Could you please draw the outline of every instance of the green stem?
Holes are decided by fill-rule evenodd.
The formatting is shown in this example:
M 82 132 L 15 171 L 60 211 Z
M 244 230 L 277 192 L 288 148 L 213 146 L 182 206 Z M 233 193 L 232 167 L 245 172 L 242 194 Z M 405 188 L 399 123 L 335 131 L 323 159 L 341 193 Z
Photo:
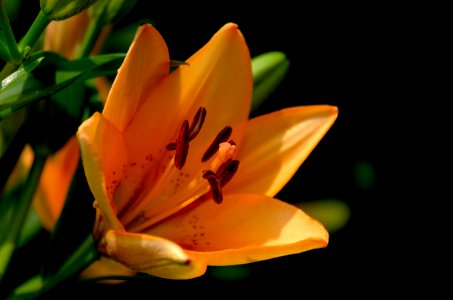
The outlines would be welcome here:
M 0 246 L 0 283 L 4 274 L 5 274 L 12 255 L 15 250 L 18 243 L 22 227 L 29 210 L 34 194 L 38 185 L 41 174 L 47 157 L 40 155 L 36 155 L 23 190 L 21 194 L 14 212 L 14 217 L 11 222 L 8 233 Z
M 87 29 L 83 43 L 80 47 L 77 54 L 77 58 L 87 57 L 90 53 L 93 48 L 100 33 L 102 31 L 103 25 L 102 23 L 95 19 L 92 19 Z
M 19 50 L 21 51 L 22 55 L 26 55 L 28 53 L 25 53 L 27 48 L 28 47 L 32 48 L 36 43 L 39 39 L 47 26 L 50 22 L 52 20 L 49 20 L 45 14 L 40 10 L 40 11 L 28 31 L 19 43 Z
M 0 8 L 1 12 L 0 17 L 0 27 L 3 31 L 5 35 L 7 45 L 11 60 L 14 62 L 15 61 L 20 61 L 21 59 L 21 54 L 18 48 L 18 46 L 11 27 L 10 24 L 5 5 L 5 1 L 1 1 Z
M 46 279 L 43 279 L 41 275 L 38 275 L 30 279 L 15 289 L 13 294 L 7 299 L 14 299 L 17 297 L 21 298 L 25 296 L 32 298 L 37 297 L 50 290 L 67 279 L 81 272 L 92 263 L 99 258 L 99 254 L 94 244 L 92 235 L 90 234 L 72 254 L 58 271 L 54 274 Z
M 14 71 L 31 52 L 31 48 L 34 46 L 41 36 L 50 21 L 41 10 L 31 26 L 28 31 L 16 47 L 18 47 L 19 55 L 14 61 L 8 62 L 0 72 L 0 80 L 4 79 Z M 3 17 L 2 20 L 3 23 Z

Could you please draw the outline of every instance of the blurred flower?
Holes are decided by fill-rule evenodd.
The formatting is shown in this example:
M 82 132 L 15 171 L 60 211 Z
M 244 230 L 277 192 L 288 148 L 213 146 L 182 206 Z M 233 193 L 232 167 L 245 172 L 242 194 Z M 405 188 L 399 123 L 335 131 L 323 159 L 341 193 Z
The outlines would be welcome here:
M 60 21 L 56 21 L 50 22 L 45 31 L 43 50 L 56 52 L 61 54 L 70 60 L 76 58 L 85 39 L 91 19 L 88 9 L 80 13 L 67 19 Z M 107 38 L 111 31 L 112 27 L 112 23 L 106 23 L 102 28 L 91 51 L 92 56 L 99 53 Z M 104 77 L 96 77 L 94 81 L 99 92 L 102 100 L 105 101 L 107 97 L 110 85 Z
M 74 135 L 68 141 L 61 149 L 48 157 L 40 179 L 39 185 L 33 200 L 33 205 L 43 226 L 48 230 L 52 230 L 56 223 L 61 212 L 74 174 L 80 158 L 79 146 Z M 44 39 L 43 50 L 56 52 L 61 54 L 68 59 L 74 59 L 80 46 L 83 42 L 90 21 L 89 12 L 85 10 L 76 15 L 61 21 L 53 21 L 46 28 Z M 32 148 L 27 145 L 22 154 L 19 163 L 14 174 L 20 173 L 17 169 L 29 169 L 33 161 L 34 156 Z M 101 77 L 95 79 L 95 82 L 102 99 L 106 99 L 110 87 L 105 78 Z M 105 25 L 92 51 L 92 55 L 98 53 L 110 30 L 110 26 Z
M 63 21 L 53 21 L 47 26 L 45 32 L 43 50 L 54 51 L 61 54 L 69 59 L 73 59 L 77 52 L 78 47 L 82 44 L 84 38 L 89 24 L 90 18 L 86 10 L 85 11 Z
M 168 49 L 161 35 L 148 23 L 140 27 L 114 82 L 102 114 L 96 113 L 80 126 L 77 134 L 87 181 L 94 195 L 97 217 L 94 233 L 99 249 L 105 256 L 121 263 L 132 270 L 170 279 L 188 279 L 204 274 L 208 265 L 231 265 L 248 263 L 301 252 L 326 246 L 328 242 L 328 234 L 323 225 L 294 206 L 272 198 L 286 184 L 336 119 L 338 108 L 326 105 L 293 107 L 249 120 L 253 84 L 250 55 L 245 40 L 235 24 L 230 23 L 222 27 L 207 44 L 171 73 Z

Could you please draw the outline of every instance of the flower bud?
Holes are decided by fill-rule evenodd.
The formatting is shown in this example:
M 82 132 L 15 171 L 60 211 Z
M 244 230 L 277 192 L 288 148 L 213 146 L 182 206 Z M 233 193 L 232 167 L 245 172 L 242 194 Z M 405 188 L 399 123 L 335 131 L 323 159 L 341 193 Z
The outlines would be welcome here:
M 40 4 L 41 10 L 50 20 L 56 20 L 54 21 L 66 19 L 79 13 L 85 9 L 94 4 L 97 0 L 40 0 Z
M 271 94 L 284 78 L 289 68 L 289 61 L 284 53 L 276 51 L 268 52 L 257 56 L 252 59 L 252 67 L 254 87 L 252 102 L 252 111 L 254 110 Z

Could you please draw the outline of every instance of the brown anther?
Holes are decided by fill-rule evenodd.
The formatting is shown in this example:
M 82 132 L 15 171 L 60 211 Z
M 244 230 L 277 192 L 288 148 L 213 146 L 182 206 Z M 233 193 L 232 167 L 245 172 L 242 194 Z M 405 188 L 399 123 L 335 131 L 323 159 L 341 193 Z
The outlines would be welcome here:
M 178 138 L 176 142 L 176 149 L 174 161 L 175 162 L 175 166 L 177 169 L 181 169 L 184 165 L 185 164 L 188 153 L 189 146 L 188 131 L 189 125 L 187 120 L 185 120 L 182 125 L 179 134 Z
M 223 200 L 223 194 L 222 196 L 220 181 L 216 174 L 212 171 L 210 170 L 206 170 L 208 171 L 204 171 L 202 177 L 207 180 L 210 186 L 211 192 L 212 197 L 215 202 L 215 203 L 220 204 Z
M 219 144 L 227 141 L 231 135 L 232 133 L 232 127 L 230 126 L 226 126 L 221 130 L 215 138 L 214 140 L 205 152 L 203 156 L 201 161 L 204 162 L 208 161 L 211 157 L 215 155 L 219 148 Z
M 202 107 L 200 107 L 197 111 L 197 112 L 193 119 L 189 129 L 189 141 L 193 140 L 198 134 L 200 131 L 205 120 L 206 115 L 207 113 L 206 108 Z
M 228 143 L 233 146 L 236 146 L 236 144 L 234 140 L 229 140 Z
M 237 171 L 239 163 L 239 160 L 236 160 L 230 159 L 226 161 L 219 167 L 219 168 L 216 174 L 219 179 L 220 185 L 222 187 L 226 185 L 233 177 Z
M 192 121 L 188 130 L 188 141 L 192 140 L 197 136 L 201 129 L 205 119 L 207 112 L 205 108 L 204 107 L 200 107 L 197 111 L 197 112 Z M 177 142 L 178 141 L 172 141 L 166 145 L 166 150 L 171 151 L 172 151 L 176 150 Z

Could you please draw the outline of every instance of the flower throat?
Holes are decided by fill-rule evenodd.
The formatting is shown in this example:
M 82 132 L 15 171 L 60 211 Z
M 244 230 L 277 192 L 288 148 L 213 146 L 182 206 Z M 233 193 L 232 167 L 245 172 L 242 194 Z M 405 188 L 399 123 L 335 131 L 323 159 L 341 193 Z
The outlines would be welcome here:
M 180 170 L 184 167 L 188 154 L 189 148 L 189 144 L 199 133 L 205 120 L 207 112 L 206 108 L 200 107 L 194 117 L 190 126 L 188 120 L 184 120 L 176 140 L 171 142 L 166 146 L 166 150 L 171 151 L 175 151 L 174 163 L 176 168 Z M 202 177 L 208 181 L 210 187 L 212 198 L 218 205 L 223 201 L 222 188 L 224 186 L 231 180 L 237 171 L 239 165 L 239 161 L 228 157 L 218 168 L 216 171 L 212 170 L 204 170 L 202 173 Z M 232 126 L 225 126 L 217 135 L 208 147 L 202 157 L 200 162 L 206 162 L 218 152 L 222 143 L 227 143 L 232 146 L 237 146 L 233 140 L 228 140 L 232 133 Z

